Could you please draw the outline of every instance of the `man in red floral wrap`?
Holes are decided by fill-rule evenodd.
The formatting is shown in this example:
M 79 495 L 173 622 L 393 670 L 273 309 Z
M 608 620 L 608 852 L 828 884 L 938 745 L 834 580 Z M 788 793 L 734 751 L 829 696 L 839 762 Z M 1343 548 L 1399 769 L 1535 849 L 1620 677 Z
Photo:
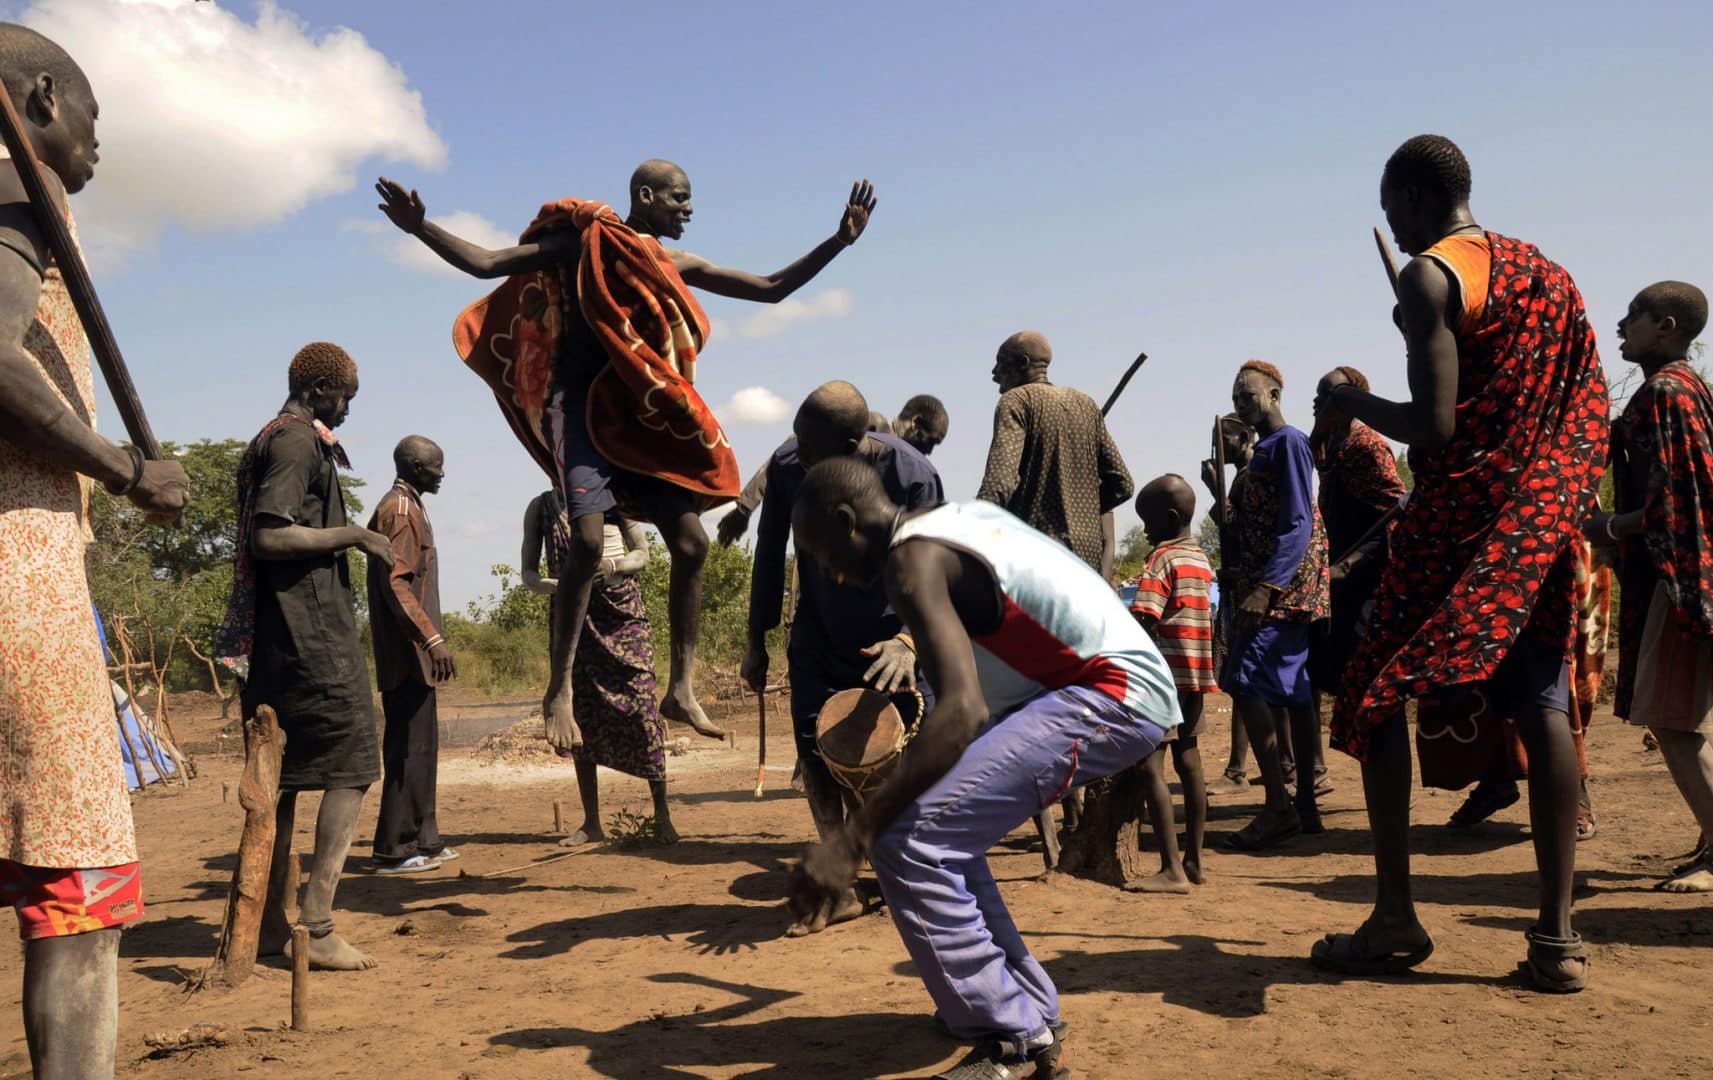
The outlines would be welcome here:
M 1348 974 L 1400 973 L 1424 961 L 1434 946 L 1411 900 L 1409 858 L 1410 749 L 1402 705 L 1410 697 L 1460 698 L 1487 720 L 1512 719 L 1528 753 L 1531 830 L 1541 883 L 1539 920 L 1529 930 L 1525 972 L 1537 989 L 1565 992 L 1586 986 L 1588 955 L 1570 922 L 1579 780 L 1571 723 L 1568 659 L 1576 627 L 1576 571 L 1581 525 L 1592 508 L 1606 453 L 1608 396 L 1583 301 L 1569 274 L 1530 245 L 1480 228 L 1469 211 L 1470 173 L 1464 154 L 1446 138 L 1424 134 L 1403 143 L 1386 163 L 1380 201 L 1399 247 L 1414 257 L 1399 279 L 1398 322 L 1406 339 L 1411 400 L 1393 403 L 1345 383 L 1327 389 L 1328 403 L 1387 437 L 1409 444 L 1416 485 L 1391 534 L 1391 557 L 1378 588 L 1367 635 L 1352 658 L 1333 722 L 1332 743 L 1361 760 L 1378 875 L 1375 911 L 1354 933 L 1327 935 L 1311 953 L 1316 966 Z
M 729 269 L 663 245 L 658 238 L 678 239 L 692 214 L 690 182 L 681 167 L 650 159 L 630 177 L 630 211 L 623 221 L 606 204 L 570 198 L 545 205 L 514 247 L 488 251 L 426 220 L 421 197 L 384 177 L 376 185 L 388 218 L 453 266 L 476 277 L 508 279 L 494 293 L 466 309 L 454 327 L 455 346 L 466 363 L 487 381 L 514 432 L 563 494 L 573 536 L 555 599 L 551 674 L 543 706 L 549 743 L 563 751 L 582 745 L 573 710 L 569 674 L 602 550 L 603 521 L 610 510 L 658 527 L 670 554 L 670 676 L 660 713 L 710 737 L 723 737 L 696 700 L 691 681 L 701 613 L 701 580 L 709 541 L 698 516 L 736 497 L 741 483 L 735 456 L 720 425 L 693 386 L 696 358 L 706 341 L 710 323 L 690 287 L 737 299 L 777 304 L 807 283 L 862 234 L 877 200 L 867 180 L 854 184 L 836 232 L 801 258 L 769 276 Z

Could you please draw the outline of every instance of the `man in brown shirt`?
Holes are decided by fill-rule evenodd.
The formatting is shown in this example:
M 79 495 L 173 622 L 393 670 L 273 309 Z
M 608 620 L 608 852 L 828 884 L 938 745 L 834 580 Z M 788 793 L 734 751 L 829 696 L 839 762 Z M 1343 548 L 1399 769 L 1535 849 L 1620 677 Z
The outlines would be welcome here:
M 1003 507 L 1034 528 L 1062 542 L 1105 578 L 1111 578 L 1116 546 L 1111 512 L 1131 497 L 1134 485 L 1097 404 L 1088 395 L 1068 387 L 1053 386 L 1046 379 L 1053 353 L 1046 338 L 1035 331 L 1015 333 L 1000 346 L 992 374 L 1001 391 L 986 469 L 977 497 Z
M 422 495 L 438 492 L 444 475 L 443 450 L 430 440 L 413 434 L 400 441 L 394 452 L 397 478 L 374 512 L 368 528 L 390 539 L 394 554 L 393 566 L 369 564 L 368 590 L 377 682 L 382 693 L 385 724 L 383 743 L 384 780 L 373 850 L 379 874 L 405 874 L 432 870 L 458 855 L 439 836 L 436 811 L 438 732 L 436 685 L 456 676 L 456 663 L 442 636 L 437 557 L 432 528 L 421 503 Z

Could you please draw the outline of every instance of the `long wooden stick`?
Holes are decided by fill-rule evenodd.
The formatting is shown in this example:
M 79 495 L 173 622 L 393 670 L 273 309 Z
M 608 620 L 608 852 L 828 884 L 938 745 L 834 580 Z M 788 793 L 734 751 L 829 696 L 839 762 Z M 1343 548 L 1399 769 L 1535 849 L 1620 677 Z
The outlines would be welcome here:
M 1399 290 L 1400 270 L 1395 258 L 1380 229 L 1376 226 L 1373 231 L 1375 241 L 1381 257 L 1391 288 L 1396 298 Z
M 1148 358 L 1146 353 L 1142 352 L 1137 355 L 1117 384 L 1102 407 L 1101 412 L 1103 417 L 1109 414 L 1119 397 L 1126 388 L 1132 378 Z
M 86 266 L 72 238 L 69 227 L 47 185 L 42 168 L 27 137 L 9 93 L 0 93 L 0 134 L 16 168 L 36 218 L 63 279 L 132 444 L 151 460 L 160 460 L 163 455 L 149 423 L 113 333 L 96 294 Z
M 766 731 L 767 719 L 766 692 L 765 687 L 758 695 L 758 761 L 757 782 L 753 796 L 759 800 L 764 794 L 767 735 Z

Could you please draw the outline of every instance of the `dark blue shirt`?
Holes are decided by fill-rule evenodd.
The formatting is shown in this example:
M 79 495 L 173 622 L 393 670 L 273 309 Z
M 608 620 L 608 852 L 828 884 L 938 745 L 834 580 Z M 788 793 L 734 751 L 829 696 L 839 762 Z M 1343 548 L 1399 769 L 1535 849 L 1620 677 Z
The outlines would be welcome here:
M 866 647 L 900 632 L 903 624 L 891 610 L 882 581 L 866 587 L 835 584 L 812 559 L 798 555 L 798 573 L 800 597 L 792 632 L 794 643 L 811 642 L 837 651 Z M 779 625 L 785 585 L 785 542 L 790 532 L 792 507 L 807 474 L 797 457 L 797 438 L 791 437 L 777 449 L 770 460 L 753 565 L 749 615 L 750 631 L 760 634 Z M 924 455 L 893 435 L 872 433 L 867 437 L 880 445 L 880 452 L 871 460 L 890 499 L 906 509 L 936 507 L 945 501 L 940 476 Z

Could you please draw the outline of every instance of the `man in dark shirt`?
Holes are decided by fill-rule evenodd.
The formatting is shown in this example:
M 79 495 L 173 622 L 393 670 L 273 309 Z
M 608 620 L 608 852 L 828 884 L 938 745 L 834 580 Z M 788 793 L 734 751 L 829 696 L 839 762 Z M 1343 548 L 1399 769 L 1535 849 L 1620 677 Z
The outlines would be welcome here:
M 1045 336 L 1026 330 L 1010 337 L 999 347 L 992 375 L 1002 394 L 995 413 L 993 438 L 978 498 L 1000 505 L 1039 531 L 1061 542 L 1110 581 L 1116 548 L 1111 512 L 1131 498 L 1134 485 L 1097 404 L 1087 395 L 1073 388 L 1054 386 L 1046 380 L 1053 352 Z
M 868 429 L 870 433 L 890 433 L 903 440 L 926 457 L 946 438 L 949 428 L 949 414 L 939 399 L 931 395 L 919 394 L 910 398 L 890 425 L 878 411 L 871 411 Z M 720 519 L 717 529 L 718 542 L 728 547 L 742 537 L 766 492 L 768 465 L 764 464 L 746 483 L 733 507 Z
M 845 820 L 845 806 L 839 785 L 816 752 L 816 724 L 822 705 L 833 693 L 866 684 L 884 692 L 915 686 L 926 698 L 930 692 L 918 679 L 915 649 L 878 582 L 864 587 L 835 581 L 811 560 L 797 559 L 801 595 L 787 646 L 793 728 L 802 775 L 813 818 L 823 837 Z M 872 465 L 893 501 L 910 509 L 936 506 L 945 501 L 941 481 L 935 468 L 909 444 L 892 435 L 867 432 L 868 406 L 860 392 L 849 383 L 834 381 L 812 392 L 797 412 L 794 437 L 782 445 L 770 460 L 752 573 L 748 651 L 741 670 L 746 683 L 759 691 L 765 684 L 768 665 L 766 634 L 779 624 L 784 591 L 785 547 L 793 506 L 809 467 L 831 458 L 854 454 Z M 843 899 L 834 922 L 861 912 L 854 890 Z
M 261 936 L 263 956 L 287 951 L 292 927 L 285 914 L 285 890 L 296 875 L 289 872 L 298 791 L 323 791 L 311 878 L 302 900 L 299 921 L 310 930 L 310 966 L 334 970 L 365 970 L 376 963 L 333 933 L 332 901 L 368 786 L 380 777 L 380 766 L 370 685 L 359 639 L 346 549 L 356 547 L 386 567 L 394 560 L 390 539 L 348 521 L 336 468 L 349 464 L 331 430 L 343 422 L 359 387 L 355 362 L 340 346 L 318 341 L 302 348 L 290 363 L 288 401 L 248 446 L 238 470 L 238 536 L 232 600 L 219 654 L 247 672 L 242 704 L 247 717 L 263 704 L 273 707 L 286 737 L 271 870 Z
M 432 870 L 458 855 L 440 839 L 436 812 L 438 738 L 436 685 L 456 676 L 456 663 L 443 638 L 438 582 L 438 560 L 433 531 L 422 504 L 422 495 L 438 493 L 445 473 L 442 448 L 420 435 L 403 438 L 393 452 L 397 478 L 372 515 L 369 528 L 389 538 L 394 552 L 392 568 L 369 566 L 367 581 L 377 683 L 382 694 L 385 723 L 383 746 L 384 780 L 373 848 L 378 874 L 402 874 Z

